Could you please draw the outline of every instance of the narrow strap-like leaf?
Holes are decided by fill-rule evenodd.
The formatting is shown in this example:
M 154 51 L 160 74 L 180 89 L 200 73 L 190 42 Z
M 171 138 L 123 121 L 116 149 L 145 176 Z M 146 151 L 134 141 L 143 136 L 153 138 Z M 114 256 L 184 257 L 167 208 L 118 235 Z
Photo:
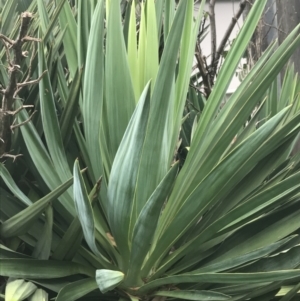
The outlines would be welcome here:
M 70 5 L 69 1 L 60 0 L 56 0 L 57 5 L 59 5 L 61 1 L 64 1 L 64 4 L 59 14 L 59 20 L 61 28 L 67 27 L 67 31 L 65 35 L 63 40 L 64 46 L 64 50 L 68 64 L 72 79 L 74 77 L 78 66 L 77 53 L 77 24 Z
M 37 259 L 48 260 L 51 252 L 52 241 L 53 221 L 53 209 L 51 205 L 48 205 L 45 210 L 45 223 L 42 232 L 41 236 L 39 238 L 32 254 L 32 258 L 33 257 Z
M 62 138 L 56 111 L 55 105 L 55 101 L 49 74 L 48 75 L 48 71 L 43 77 L 39 83 L 40 100 L 41 108 L 41 112 L 43 124 L 43 128 L 45 136 L 50 155 L 53 161 L 53 164 L 61 180 L 64 181 L 70 178 L 71 174 L 69 166 L 63 145 Z M 41 75 L 47 68 L 46 62 L 44 54 L 44 47 L 43 43 L 39 43 L 38 53 L 39 59 L 39 74 Z
M 28 206 L 32 204 L 32 202 L 18 187 L 14 181 L 12 177 L 8 171 L 3 164 L 3 163 L 0 162 L 0 173 L 1 177 L 4 181 L 7 186 L 15 196 L 17 196 L 19 200 L 26 204 Z
M 152 91 L 150 112 L 147 131 L 144 144 L 136 192 L 137 206 L 137 213 L 139 214 L 147 201 L 160 182 L 166 174 L 171 164 L 169 155 L 171 151 L 172 129 L 172 122 L 175 98 L 174 93 L 175 87 L 174 83 L 178 54 L 180 46 L 187 4 L 187 1 L 180 1 L 164 50 L 160 63 L 158 74 Z
M 159 291 L 154 294 L 157 296 L 161 296 L 181 299 L 185 300 L 202 301 L 209 301 L 213 300 L 215 301 L 228 300 L 232 297 L 218 292 L 210 291 L 196 291 L 198 290 L 189 291 L 183 290 L 185 291 L 175 290 L 173 291 Z
M 146 284 L 139 289 L 139 293 L 145 293 L 151 290 L 161 286 L 169 284 L 186 283 L 217 283 L 238 284 L 261 283 L 265 282 L 280 281 L 291 279 L 294 279 L 300 276 L 300 269 L 294 270 L 274 271 L 270 272 L 250 273 L 213 273 L 185 274 L 174 276 L 167 277 L 155 280 Z
M 123 257 L 124 262 L 128 264 L 129 258 L 129 240 L 136 220 L 138 215 L 135 195 L 137 182 L 141 160 L 142 151 L 146 134 L 150 107 L 150 84 L 148 84 L 141 96 L 137 106 L 130 121 L 118 150 L 113 164 L 109 181 L 108 189 L 109 207 L 108 205 L 109 222 L 119 250 Z
M 108 138 L 106 138 L 110 156 L 113 159 L 117 151 L 127 126 L 135 107 L 135 98 L 134 91 L 130 74 L 128 60 L 122 27 L 120 5 L 119 1 L 111 1 L 107 28 L 106 45 L 105 70 L 105 102 L 106 114 L 110 117 L 105 119 Z
M 174 184 L 174 181 L 177 174 L 178 168 L 178 161 L 170 170 L 158 186 L 149 199 L 142 210 L 136 222 L 133 233 L 132 242 L 131 254 L 128 274 L 127 275 L 126 283 L 131 283 L 127 285 L 135 286 L 141 281 L 140 277 L 140 273 L 143 262 L 150 248 L 160 214 L 163 206 Z
M 96 180 L 103 176 L 103 170 L 100 145 L 100 134 L 103 103 L 104 83 L 104 55 L 103 50 L 104 28 L 104 6 L 103 1 L 99 1 L 93 15 L 91 27 L 91 31 L 88 42 L 86 60 L 86 64 L 84 74 L 83 97 L 83 102 L 82 109 L 84 121 L 84 130 L 88 154 L 91 161 L 91 166 L 95 181 Z
M 78 112 L 79 108 L 79 96 L 81 85 L 82 69 L 76 71 L 73 81 L 70 87 L 70 92 L 62 115 L 60 119 L 61 135 L 65 146 L 69 140 L 69 138 L 71 135 L 76 116 Z
M 0 274 L 1 276 L 17 278 L 40 279 L 54 279 L 68 276 L 72 275 L 83 274 L 94 278 L 95 271 L 85 266 L 72 262 L 61 261 L 45 260 L 19 259 L 1 259 L 1 265 Z
M 96 282 L 95 278 L 88 278 L 86 279 L 85 279 L 73 282 L 63 287 L 59 292 L 56 298 L 56 301 L 74 301 L 97 289 L 98 289 L 98 286 Z
M 41 199 L 20 212 L 1 224 L 0 229 L 0 233 L 2 237 L 11 237 L 17 235 L 25 234 L 27 230 L 42 213 L 49 204 L 49 202 L 55 201 L 63 192 L 71 186 L 73 182 L 73 177 L 71 179 L 57 188 Z
M 228 181 L 233 177 L 237 177 L 238 173 L 247 173 L 254 162 L 261 160 L 257 152 L 261 149 L 261 152 L 269 149 L 270 145 L 266 143 L 266 139 L 270 138 L 270 135 L 288 112 L 288 107 L 275 116 L 254 133 L 245 141 L 225 158 L 210 173 L 203 182 L 200 182 L 197 187 L 181 205 L 180 210 L 175 210 L 176 216 L 173 208 L 169 204 L 163 213 L 170 222 L 168 226 L 159 240 L 159 245 L 154 250 L 147 263 L 147 269 L 150 268 L 157 258 L 161 258 L 180 236 L 184 234 L 186 230 L 200 218 L 202 210 L 206 209 L 209 204 L 213 205 L 212 201 L 222 192 L 224 194 L 224 190 L 229 189 L 230 185 L 234 185 L 234 180 Z M 271 136 L 274 144 L 278 143 L 278 140 Z M 287 131 L 293 128 L 291 123 L 290 127 L 284 129 Z M 199 194 L 201 197 L 199 202 Z M 263 157 L 262 153 L 259 155 Z M 241 175 L 237 178 L 240 179 Z
M 109 263 L 108 259 L 104 257 L 98 249 L 95 238 L 95 231 L 93 210 L 88 196 L 82 176 L 80 172 L 78 160 L 76 160 L 74 166 L 74 199 L 76 211 L 81 224 L 84 236 L 87 243 L 96 256 L 98 257 L 104 267 L 110 267 L 113 266 Z

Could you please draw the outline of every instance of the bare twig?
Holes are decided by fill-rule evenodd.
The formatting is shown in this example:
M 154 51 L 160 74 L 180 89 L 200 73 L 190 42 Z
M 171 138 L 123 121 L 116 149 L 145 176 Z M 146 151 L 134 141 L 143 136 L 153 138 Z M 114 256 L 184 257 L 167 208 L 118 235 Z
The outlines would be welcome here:
M 31 41 L 36 42 L 40 42 L 41 40 L 41 39 L 28 36 L 26 36 L 21 40 L 24 42 L 30 42 Z
M 26 35 L 30 21 L 31 22 L 32 14 L 24 12 L 21 17 L 21 26 L 18 38 L 14 41 L 9 39 L 5 39 L 3 34 L 1 38 L 5 40 L 10 40 L 11 48 L 14 52 L 14 56 L 13 60 L 8 61 L 9 65 L 13 67 L 9 70 L 10 72 L 9 79 L 9 83 L 5 91 L 5 98 L 2 103 L 2 110 L 4 111 L 11 110 L 13 103 L 13 96 L 15 91 L 17 87 L 17 79 L 18 71 L 21 65 L 21 62 L 23 57 L 22 52 L 22 48 L 23 42 L 22 40 Z
M 32 105 L 24 105 L 20 107 L 16 110 L 14 111 L 7 111 L 6 114 L 8 114 L 13 115 L 13 116 L 17 114 L 22 110 L 26 108 L 31 108 L 35 106 Z
M 29 118 L 22 122 L 18 124 L 12 124 L 10 127 L 11 130 L 18 128 L 30 122 L 32 119 L 34 115 L 37 111 L 35 110 L 30 116 Z
M 205 61 L 202 55 L 202 51 L 199 43 L 196 43 L 196 50 L 195 57 L 197 61 L 199 71 L 203 80 L 205 96 L 207 97 L 210 95 L 211 91 L 211 87 L 212 87 L 211 83 L 211 79 L 209 75 L 208 70 L 206 66 Z
M 211 66 L 215 66 L 216 46 L 217 41 L 216 43 L 217 38 L 216 29 L 215 10 L 215 0 L 210 0 L 209 7 L 210 28 L 211 36 Z
M 35 84 L 39 83 L 39 82 L 48 71 L 46 69 L 38 78 L 34 80 L 28 81 L 25 80 L 24 82 L 20 83 L 17 84 L 17 89 L 14 95 L 14 97 L 19 93 L 22 88 L 26 86 Z
M 10 39 L 2 34 L 0 34 L 0 38 L 9 44 L 12 45 L 14 44 L 14 41 Z
M 216 51 L 216 55 L 211 65 L 212 72 L 211 76 L 215 77 L 218 64 L 221 56 L 224 51 L 224 49 L 235 26 L 238 20 L 242 14 L 246 6 L 247 2 L 247 0 L 245 0 L 240 3 L 239 11 L 238 9 L 238 11 L 232 19 L 231 22 L 224 35 L 217 50 Z
M 18 83 L 17 86 L 18 88 L 23 87 L 30 85 L 37 84 L 47 72 L 47 70 L 45 70 L 37 79 L 29 81 L 25 81 L 21 83 Z
M 1 159 L 4 158 L 12 158 L 13 160 L 14 163 L 15 161 L 18 157 L 23 156 L 24 155 L 20 154 L 15 155 L 4 153 L 6 154 L 4 154 L 0 157 Z

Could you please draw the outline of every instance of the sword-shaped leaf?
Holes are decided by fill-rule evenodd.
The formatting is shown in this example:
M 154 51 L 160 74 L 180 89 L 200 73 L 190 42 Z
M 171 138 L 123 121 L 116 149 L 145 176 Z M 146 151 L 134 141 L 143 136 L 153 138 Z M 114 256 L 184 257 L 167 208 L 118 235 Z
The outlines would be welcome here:
M 204 180 L 197 187 L 181 205 L 180 209 L 175 216 L 173 215 L 168 218 L 172 220 L 168 227 L 163 233 L 159 240 L 158 244 L 151 255 L 146 265 L 145 270 L 149 269 L 157 259 L 162 257 L 168 251 L 178 238 L 184 234 L 186 230 L 200 218 L 202 212 L 209 206 L 214 205 L 213 200 L 222 191 L 223 195 L 227 189 L 230 190 L 230 185 L 235 185 L 236 182 L 254 166 L 254 162 L 258 162 L 264 156 L 265 152 L 270 151 L 271 143 L 267 143 L 269 137 L 275 146 L 278 141 L 278 137 L 270 135 L 288 112 L 289 108 L 286 108 L 271 119 L 255 132 L 246 140 L 242 143 L 216 166 Z M 290 126 L 285 128 L 288 133 L 293 127 L 292 123 Z M 166 208 L 163 214 L 168 215 Z
M 99 1 L 93 15 L 90 34 L 88 42 L 86 60 L 86 64 L 84 73 L 83 96 L 83 105 L 82 110 L 84 121 L 84 129 L 87 148 L 94 176 L 94 180 L 98 179 L 103 175 L 103 171 L 100 144 L 100 133 L 103 103 L 104 85 L 104 55 L 103 50 L 104 28 L 104 10 L 103 1 Z
M 128 273 L 126 279 L 126 283 L 130 283 L 131 286 L 136 286 L 141 280 L 140 271 L 145 258 L 151 246 L 153 238 L 157 225 L 158 220 L 161 213 L 162 208 L 166 201 L 169 195 L 174 184 L 174 181 L 177 174 L 178 168 L 178 161 L 170 170 L 164 178 L 150 197 L 141 212 L 135 224 L 133 232 L 131 254 Z
M 74 166 L 74 198 L 75 206 L 79 220 L 81 224 L 85 240 L 91 249 L 98 258 L 101 263 L 104 267 L 112 267 L 109 261 L 98 249 L 95 237 L 95 233 L 94 216 L 92 207 L 86 189 L 82 176 L 80 172 L 78 159 L 76 160 Z
M 108 190 L 108 194 L 109 204 L 108 209 L 110 226 L 118 248 L 123 257 L 124 261 L 128 264 L 129 258 L 129 241 L 131 238 L 130 231 L 133 227 L 137 218 L 136 205 L 136 187 L 141 163 L 141 159 L 148 122 L 150 106 L 150 84 L 148 84 L 141 96 L 135 111 L 130 121 L 116 155 L 112 168 L 109 181 Z
M 105 74 L 105 107 L 108 118 L 105 119 L 108 138 L 107 142 L 109 153 L 112 159 L 114 158 L 119 146 L 129 121 L 135 108 L 135 97 L 129 67 L 121 21 L 120 1 L 111 1 L 110 5 L 106 41 Z
M 185 18 L 186 13 L 187 1 L 180 1 L 164 50 L 160 63 L 160 65 L 151 97 L 151 102 L 148 125 L 141 161 L 136 192 L 137 206 L 137 214 L 139 214 L 150 196 L 167 173 L 171 163 L 170 155 L 172 147 L 172 122 L 175 98 L 174 96 L 175 86 L 174 82 L 178 56 Z

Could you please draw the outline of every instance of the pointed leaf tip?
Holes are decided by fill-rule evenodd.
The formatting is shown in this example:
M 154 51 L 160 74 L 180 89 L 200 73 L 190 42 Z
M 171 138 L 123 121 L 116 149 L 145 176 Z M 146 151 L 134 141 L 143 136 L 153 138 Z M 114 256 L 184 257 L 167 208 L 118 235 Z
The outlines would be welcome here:
M 104 293 L 113 289 L 119 285 L 123 280 L 124 279 L 124 275 L 122 272 L 118 271 L 108 270 L 102 269 L 96 271 L 96 281 L 101 292 Z

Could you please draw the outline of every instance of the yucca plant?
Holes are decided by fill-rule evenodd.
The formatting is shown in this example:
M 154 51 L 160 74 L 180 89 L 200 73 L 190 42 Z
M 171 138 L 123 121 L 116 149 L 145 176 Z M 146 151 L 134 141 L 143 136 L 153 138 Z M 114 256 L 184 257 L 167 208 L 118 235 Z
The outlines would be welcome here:
M 33 1 L 30 8 L 39 15 L 32 24 L 31 31 L 41 38 L 36 59 L 24 61 L 24 66 L 36 66 L 33 73 L 37 77 L 48 71 L 36 87 L 30 87 L 22 93 L 25 103 L 34 103 L 40 112 L 39 117 L 19 128 L 13 145 L 23 156 L 14 163 L 23 168 L 23 175 L 16 174 L 16 165 L 0 164 L 3 182 L 1 189 L 1 276 L 26 279 L 48 290 L 57 293 L 56 300 L 168 299 L 205 300 L 292 300 L 300 290 L 299 219 L 300 173 L 299 154 L 290 156 L 300 125 L 299 85 L 291 70 L 288 74 L 284 85 L 293 87 L 293 93 L 282 92 L 279 103 L 274 89 L 278 74 L 300 42 L 299 27 L 294 30 L 283 44 L 270 46 L 225 105 L 220 106 L 232 77 L 253 33 L 267 0 L 256 1 L 245 23 L 226 58 L 213 89 L 193 127 L 186 160 L 180 164 L 177 154 L 196 40 L 205 2 L 201 1 L 199 14 L 194 18 L 194 0 L 178 1 L 148 0 L 142 4 L 131 1 L 121 13 L 119 1 L 77 1 L 74 6 L 65 1 L 50 2 L 47 6 L 42 0 Z M 22 109 L 17 118 L 20 124 L 28 119 L 28 113 Z M 159 40 L 163 33 L 164 49 L 159 57 Z M 21 100 L 15 100 L 16 107 L 22 106 Z

